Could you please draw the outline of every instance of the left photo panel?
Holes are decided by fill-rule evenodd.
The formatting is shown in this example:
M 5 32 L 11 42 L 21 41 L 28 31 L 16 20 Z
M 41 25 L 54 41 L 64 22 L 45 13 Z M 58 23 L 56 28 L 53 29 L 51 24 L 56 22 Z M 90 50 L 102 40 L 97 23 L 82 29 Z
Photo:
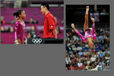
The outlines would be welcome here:
M 0 35 L 0 44 L 63 44 L 64 42 L 64 1 L 62 0 L 28 0 L 10 0 L 6 1 L 8 0 L 4 0 L 0 1 Z

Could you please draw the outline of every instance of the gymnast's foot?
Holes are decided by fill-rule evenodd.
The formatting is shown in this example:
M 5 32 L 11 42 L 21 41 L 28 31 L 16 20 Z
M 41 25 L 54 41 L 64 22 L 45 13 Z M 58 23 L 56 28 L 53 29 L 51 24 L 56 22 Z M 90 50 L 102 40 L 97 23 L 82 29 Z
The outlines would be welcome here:
M 88 14 L 89 10 L 89 6 L 86 6 L 86 14 Z

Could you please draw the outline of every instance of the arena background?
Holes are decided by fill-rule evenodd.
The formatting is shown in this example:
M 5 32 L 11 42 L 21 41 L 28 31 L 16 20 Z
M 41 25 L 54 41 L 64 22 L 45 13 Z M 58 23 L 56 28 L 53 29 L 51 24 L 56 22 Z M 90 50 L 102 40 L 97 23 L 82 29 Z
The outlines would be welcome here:
M 21 0 L 17 0 L 13 1 L 2 0 L 1 3 L 1 21 L 5 21 L 2 23 L 1 24 L 1 28 L 0 26 L 1 32 L 1 44 L 14 44 L 14 28 L 15 22 L 13 14 L 15 12 L 19 9 L 21 9 L 25 11 L 26 15 L 26 19 L 24 20 L 26 24 L 25 30 L 26 34 L 27 39 L 28 38 L 33 38 L 31 37 L 35 35 L 41 38 L 43 37 L 43 29 L 44 19 L 44 15 L 41 14 L 41 10 L 40 9 L 41 3 L 48 3 L 50 7 L 50 12 L 53 14 L 57 21 L 57 23 L 56 27 L 60 28 L 59 29 L 59 34 L 57 35 L 57 39 L 63 39 L 64 37 L 64 29 L 63 20 L 64 16 L 63 1 L 59 0 L 52 1 L 48 0 L 40 1 L 42 0 L 36 0 L 38 1 L 32 0 L 28 0 L 30 1 L 24 0 L 25 1 Z
M 74 75 L 83 76 L 106 76 L 108 75 L 113 76 L 113 72 L 114 68 L 113 63 L 113 49 L 114 49 L 111 45 L 111 65 L 111 71 L 107 72 L 104 71 L 100 72 L 88 72 L 70 71 L 66 71 L 65 68 L 65 61 L 64 63 L 65 55 L 65 44 L 57 44 L 53 45 L 53 44 L 48 45 L 44 44 L 43 46 L 41 45 L 21 45 L 17 46 L 13 45 L 0 45 L 0 61 L 1 59 L 0 67 L 1 65 L 0 71 L 1 71 L 0 75 L 3 76 L 9 76 L 7 75 L 16 76 L 31 76 L 31 75 L 35 76 L 39 75 L 46 76 L 46 75 L 55 76 L 61 75 L 66 76 L 76 76 Z M 85 0 L 87 1 L 81 0 L 65 0 L 64 3 L 64 5 L 73 4 L 106 4 L 110 4 L 111 14 L 110 20 L 111 24 L 110 26 L 111 40 L 111 44 L 112 46 L 113 44 L 113 38 L 114 40 L 113 33 L 114 32 L 113 30 L 114 26 L 113 28 L 114 20 L 113 22 L 114 14 L 113 16 L 114 10 L 113 11 L 114 4 L 113 6 L 114 1 L 110 0 L 95 0 L 97 1 L 91 0 Z M 66 18 L 64 12 L 64 19 Z M 47 59 L 48 61 L 48 62 L 44 60 Z M 63 7 L 66 8 L 66 6 Z M 66 11 L 65 8 L 64 11 Z M 67 21 L 65 20 L 64 20 L 65 22 Z M 53 59 L 53 64 L 52 62 Z

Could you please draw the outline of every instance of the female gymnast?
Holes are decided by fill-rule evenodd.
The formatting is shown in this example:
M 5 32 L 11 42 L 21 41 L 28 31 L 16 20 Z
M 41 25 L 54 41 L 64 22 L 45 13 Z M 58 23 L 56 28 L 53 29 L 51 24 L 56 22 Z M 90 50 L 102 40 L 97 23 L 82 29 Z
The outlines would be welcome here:
M 19 10 L 13 14 L 17 20 L 15 24 L 15 44 L 25 44 L 27 42 L 25 36 L 25 30 L 24 32 L 25 26 L 24 20 L 26 17 L 26 15 L 24 10 Z
M 94 46 L 94 41 L 96 38 L 95 24 L 95 22 L 94 18 L 91 18 L 93 25 L 93 27 L 92 28 L 88 28 L 88 21 L 89 23 L 88 18 L 89 6 L 86 6 L 86 10 L 85 19 L 84 28 L 85 36 L 84 36 L 75 28 L 74 24 L 71 24 L 72 27 L 82 40 L 82 41 L 86 43 L 87 41 L 88 46 L 91 48 L 95 47 Z

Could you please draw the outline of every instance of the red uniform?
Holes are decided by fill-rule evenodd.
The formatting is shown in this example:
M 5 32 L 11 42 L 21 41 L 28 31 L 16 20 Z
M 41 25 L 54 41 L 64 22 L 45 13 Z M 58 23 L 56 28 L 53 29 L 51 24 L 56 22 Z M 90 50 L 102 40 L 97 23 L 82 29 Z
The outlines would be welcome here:
M 49 12 L 48 13 L 45 17 L 44 26 L 43 38 L 55 38 L 55 35 L 53 33 L 53 29 L 57 28 L 56 27 L 56 24 L 54 16 Z

